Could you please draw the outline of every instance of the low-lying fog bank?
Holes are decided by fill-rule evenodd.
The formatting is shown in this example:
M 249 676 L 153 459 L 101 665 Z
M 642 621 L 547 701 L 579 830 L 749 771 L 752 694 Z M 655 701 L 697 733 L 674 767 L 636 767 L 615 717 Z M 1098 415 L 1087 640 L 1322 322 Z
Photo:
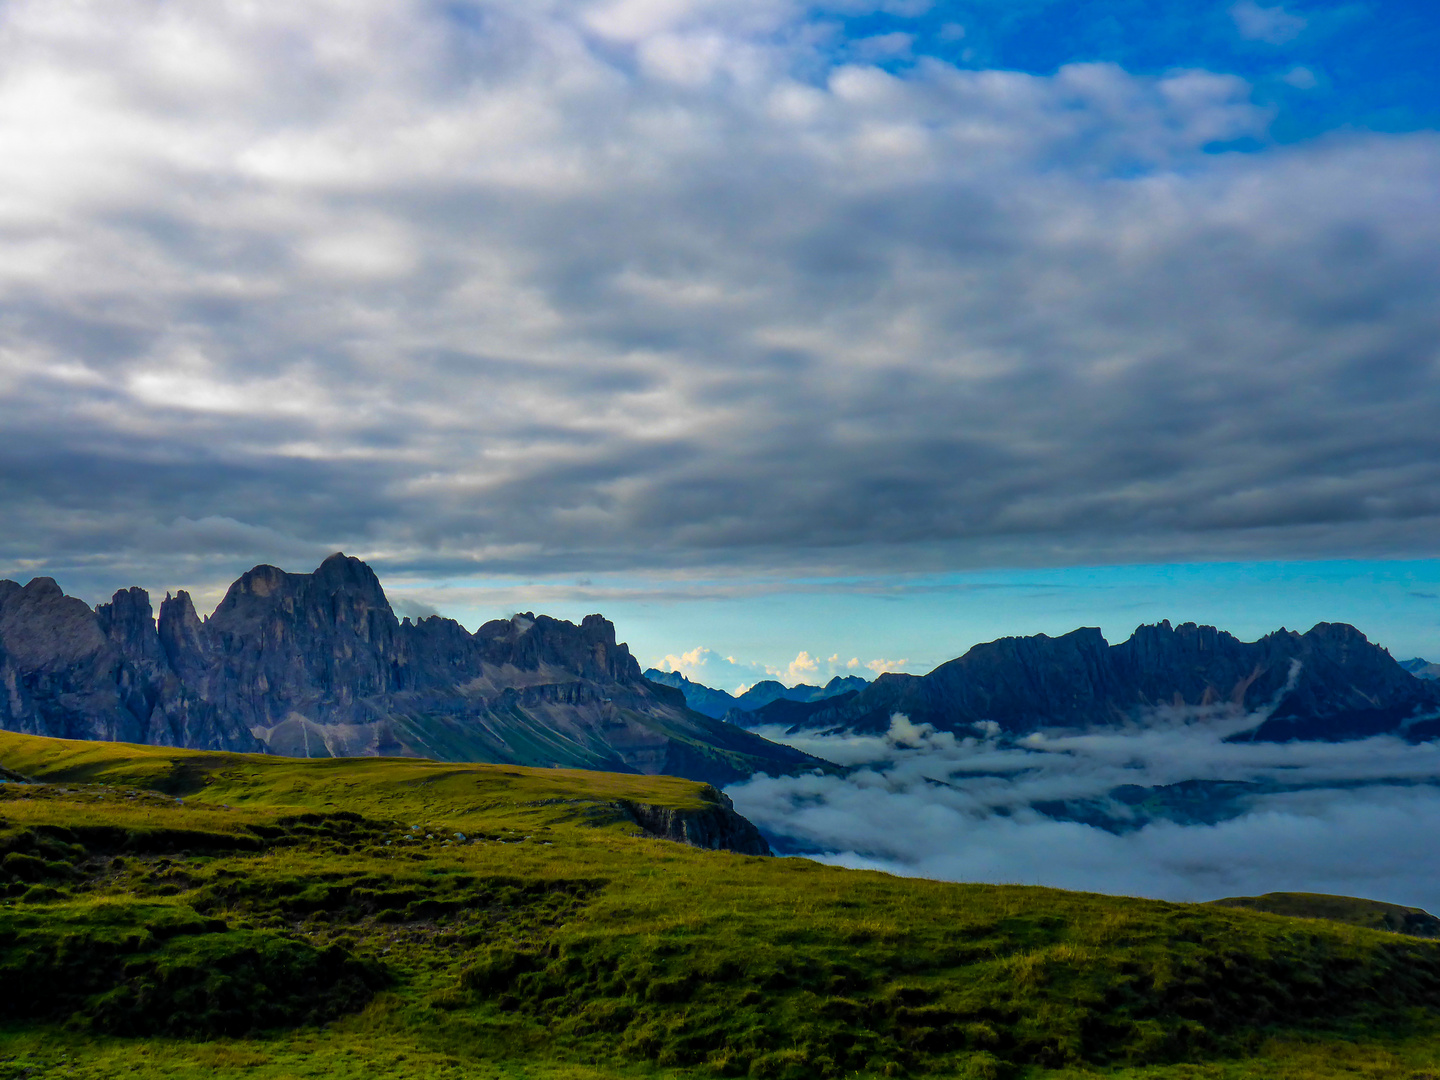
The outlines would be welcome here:
M 948 880 L 1032 884 L 1177 900 L 1202 900 L 1283 890 L 1341 893 L 1440 910 L 1440 862 L 1435 859 L 1435 836 L 1440 834 L 1440 743 L 1409 744 L 1391 736 L 1344 743 L 1256 743 L 1242 740 L 1264 716 L 1216 709 L 1164 710 L 1142 727 L 1012 739 L 992 730 L 961 738 L 896 715 L 886 736 L 787 735 L 783 729 L 761 730 L 763 735 L 852 768 L 848 776 L 758 777 L 727 789 L 738 809 L 765 832 L 778 851 L 838 864 Z

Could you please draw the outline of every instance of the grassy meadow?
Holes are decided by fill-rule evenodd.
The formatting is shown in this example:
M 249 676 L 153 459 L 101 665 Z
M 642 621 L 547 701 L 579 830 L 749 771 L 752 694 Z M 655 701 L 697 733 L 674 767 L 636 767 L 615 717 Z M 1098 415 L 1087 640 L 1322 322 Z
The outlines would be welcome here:
M 1440 1077 L 1440 944 L 1376 929 L 1236 908 L 1179 904 L 1016 886 L 948 884 L 693 848 L 639 834 L 626 802 L 702 811 L 709 792 L 692 781 L 559 770 L 370 759 L 308 761 L 42 739 L 0 732 L 0 766 L 39 783 L 0 783 L 0 1077 L 389 1077 L 522 1078 L 939 1076 L 1076 1078 Z

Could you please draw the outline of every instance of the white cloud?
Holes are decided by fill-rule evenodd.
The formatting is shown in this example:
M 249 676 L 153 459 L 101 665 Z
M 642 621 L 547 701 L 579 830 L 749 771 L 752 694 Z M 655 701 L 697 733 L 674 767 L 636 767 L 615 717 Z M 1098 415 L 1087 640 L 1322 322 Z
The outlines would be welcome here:
M 866 662 L 864 666 L 876 674 L 902 671 L 909 662 L 905 659 L 889 660 L 877 658 Z
M 702 646 L 697 647 L 679 655 L 667 655 L 655 666 L 666 672 L 679 672 L 692 681 L 705 683 L 704 670 L 713 654 L 711 650 Z M 730 658 L 726 658 L 726 663 L 733 663 Z
M 815 677 L 819 670 L 819 662 L 806 651 L 802 650 L 788 666 L 785 676 L 791 683 L 799 683 L 806 682 Z
M 802 649 L 789 663 L 774 664 L 740 659 L 733 655 L 719 656 L 712 650 L 702 646 L 679 655 L 671 654 L 654 661 L 652 665 L 664 671 L 679 671 L 693 681 L 714 687 L 724 688 L 738 684 L 739 688 L 730 691 L 738 695 L 760 680 L 778 680 L 788 686 L 800 684 L 822 685 L 831 679 L 859 666 L 858 660 L 843 661 L 837 652 L 827 659 Z
M 652 38 L 644 42 L 639 51 L 642 64 L 647 72 L 668 82 L 690 86 L 700 86 L 712 79 L 727 57 L 727 42 L 716 34 L 686 36 L 668 35 Z
M 727 789 L 739 809 L 792 851 L 812 853 L 824 861 L 952 880 L 1014 882 L 1190 901 L 1273 891 L 1330 891 L 1440 909 L 1440 871 L 1424 853 L 1427 836 L 1440 824 L 1440 743 L 1410 745 L 1389 737 L 1342 744 L 1273 744 L 1224 741 L 1259 718 L 1193 709 L 1161 713 L 1150 728 L 1055 734 L 1040 740 L 1005 741 L 993 730 L 959 738 L 896 715 L 886 736 L 786 736 L 779 730 L 761 732 L 853 768 L 848 777 L 759 778 Z M 1087 800 L 1123 821 L 1133 807 L 1110 796 L 1125 784 L 1150 788 L 1189 780 L 1230 781 L 1253 786 L 1229 816 L 1210 824 L 1141 819 L 1113 832 L 1037 810 L 1060 800 Z
M 1307 20 L 1284 10 L 1284 6 L 1265 7 L 1252 0 L 1240 0 L 1230 8 L 1230 12 L 1242 37 L 1272 44 L 1283 44 L 1297 37 L 1307 25 Z

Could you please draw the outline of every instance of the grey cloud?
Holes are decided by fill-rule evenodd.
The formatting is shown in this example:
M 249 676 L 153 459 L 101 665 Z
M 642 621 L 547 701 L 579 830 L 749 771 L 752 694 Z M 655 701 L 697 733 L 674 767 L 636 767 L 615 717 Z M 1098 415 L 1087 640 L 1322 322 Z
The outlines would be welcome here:
M 410 618 L 417 621 L 442 614 L 436 608 L 422 600 L 412 597 L 400 596 L 391 598 L 391 606 L 397 616 Z
M 1281 4 L 1270 7 L 1263 6 L 1252 0 L 1242 0 L 1231 7 L 1230 12 L 1242 37 L 1271 44 L 1282 44 L 1293 39 L 1306 28 L 1307 19 L 1287 12 Z
M 170 12 L 162 3 L 124 24 L 104 5 L 81 4 L 63 32 L 32 0 L 3 9 L 11 87 L 54 76 L 67 88 L 34 123 L 75 133 L 62 148 L 13 119 L 0 125 L 0 178 L 14 197 L 0 220 L 0 388 L 7 523 L 0 564 L 66 568 L 66 587 L 97 590 L 178 573 L 228 580 L 251 559 L 273 561 L 344 548 L 391 572 L 579 573 L 788 567 L 803 572 L 1164 559 L 1430 553 L 1437 519 L 1437 221 L 1427 208 L 1440 166 L 1435 136 L 1344 136 L 1249 154 L 1206 153 L 1212 142 L 1265 131 L 1241 81 L 1203 72 L 1149 80 L 1106 65 L 1073 65 L 1048 78 L 956 70 L 922 58 L 905 77 L 829 63 L 782 4 L 651 9 L 473 4 L 463 20 L 421 3 L 334 10 L 305 2 L 261 16 L 217 3 L 188 22 L 193 54 L 152 55 Z M 682 83 L 662 59 L 705 38 L 711 76 Z M 229 521 L 227 536 L 176 524 Z M 65 78 L 92 71 L 105 95 Z

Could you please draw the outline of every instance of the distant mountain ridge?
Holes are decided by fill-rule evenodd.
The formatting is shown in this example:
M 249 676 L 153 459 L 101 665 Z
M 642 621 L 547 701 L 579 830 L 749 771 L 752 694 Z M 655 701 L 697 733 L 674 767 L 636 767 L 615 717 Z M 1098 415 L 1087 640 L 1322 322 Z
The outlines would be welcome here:
M 1409 673 L 1421 679 L 1434 680 L 1440 680 L 1440 664 L 1430 662 L 1419 657 L 1400 662 L 1400 666 Z
M 1417 740 L 1440 735 L 1440 680 L 1418 678 L 1348 624 L 1320 623 L 1304 635 L 1283 629 L 1252 643 L 1195 623 L 1142 626 L 1125 642 L 1112 646 L 1092 627 L 1058 637 L 1005 638 L 975 647 L 924 676 L 885 674 L 873 682 L 842 676 L 821 687 L 761 683 L 737 698 L 653 669 L 646 676 L 605 618 L 591 614 L 579 625 L 529 613 L 487 623 L 472 634 L 445 617 L 397 620 L 373 571 L 361 561 L 337 553 L 308 575 L 259 565 L 237 579 L 209 619 L 200 619 L 188 594 L 167 595 L 155 620 L 147 592 L 125 588 L 94 610 L 47 578 L 0 582 L 0 728 L 31 734 L 307 756 L 400 755 L 678 775 L 722 785 L 764 771 L 774 775 L 830 765 L 744 729 L 776 724 L 807 730 L 886 731 L 896 711 L 941 730 L 964 731 L 991 724 L 1008 733 L 1138 722 L 1160 707 L 1225 707 L 1263 715 L 1246 739 L 1347 739 L 1388 732 Z M 687 689 L 713 711 L 726 704 L 727 723 L 687 704 Z
M 652 681 L 681 690 L 691 708 L 717 719 L 728 717 L 732 712 L 753 713 L 775 701 L 811 702 L 824 700 L 869 686 L 869 681 L 857 675 L 836 676 L 823 686 L 804 684 L 788 687 L 775 680 L 761 680 L 738 696 L 694 682 L 678 672 L 666 672 L 651 668 L 644 671 L 644 676 Z
M 1304 635 L 1283 629 L 1249 644 L 1213 627 L 1164 622 L 1139 627 L 1127 641 L 1111 646 L 1096 628 L 1082 628 L 1062 636 L 1010 637 L 979 645 L 923 676 L 886 673 L 852 697 L 813 704 L 792 726 L 807 730 L 886 731 L 895 712 L 945 731 L 967 731 L 989 723 L 1012 735 L 1054 728 L 1111 726 L 1140 721 L 1161 707 L 1225 707 L 1268 714 L 1246 737 L 1269 742 L 1296 739 L 1344 740 L 1391 732 L 1416 740 L 1440 735 L 1440 683 L 1418 679 L 1355 628 L 1343 623 L 1319 623 Z
M 200 619 L 188 594 L 166 595 L 156 620 L 144 589 L 123 589 L 94 610 L 47 578 L 0 582 L 0 727 L 28 734 L 313 757 L 383 755 L 672 774 L 724 785 L 762 770 L 776 775 L 826 764 L 689 709 L 680 692 L 647 681 L 610 622 L 593 614 L 577 625 L 529 613 L 487 623 L 472 634 L 450 619 L 397 620 L 371 567 L 337 552 L 311 574 L 295 574 L 262 564 L 238 578 L 209 619 Z

